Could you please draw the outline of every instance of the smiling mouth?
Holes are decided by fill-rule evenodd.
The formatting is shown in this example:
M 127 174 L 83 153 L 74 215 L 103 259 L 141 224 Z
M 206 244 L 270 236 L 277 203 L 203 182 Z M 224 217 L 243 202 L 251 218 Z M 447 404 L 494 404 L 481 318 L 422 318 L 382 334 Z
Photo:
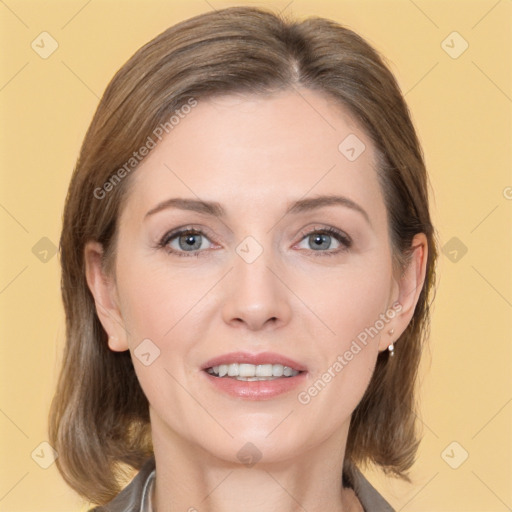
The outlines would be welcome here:
M 266 364 L 256 365 L 244 363 L 232 363 L 230 364 L 222 364 L 204 369 L 209 374 L 219 378 L 229 378 L 242 381 L 268 381 L 277 379 L 290 378 L 304 372 L 294 369 L 290 367 L 279 364 Z

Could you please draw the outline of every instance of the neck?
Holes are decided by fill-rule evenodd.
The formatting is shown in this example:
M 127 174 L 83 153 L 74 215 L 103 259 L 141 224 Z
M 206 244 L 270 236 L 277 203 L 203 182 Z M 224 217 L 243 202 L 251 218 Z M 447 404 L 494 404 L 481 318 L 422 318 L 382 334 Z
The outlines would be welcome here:
M 196 444 L 192 444 L 177 433 L 166 428 L 154 414 L 151 421 L 156 468 L 156 478 L 152 498 L 154 512 L 172 512 L 176 511 L 199 512 L 231 512 L 235 509 L 242 509 L 246 512 L 264 511 L 269 512 L 295 512 L 299 510 L 330 512 L 351 512 L 358 509 L 358 501 L 352 489 L 342 489 L 342 470 L 348 427 L 326 439 L 321 445 L 312 447 L 284 460 L 274 460 L 268 457 L 252 466 L 246 465 L 237 460 L 227 460 L 211 454 Z

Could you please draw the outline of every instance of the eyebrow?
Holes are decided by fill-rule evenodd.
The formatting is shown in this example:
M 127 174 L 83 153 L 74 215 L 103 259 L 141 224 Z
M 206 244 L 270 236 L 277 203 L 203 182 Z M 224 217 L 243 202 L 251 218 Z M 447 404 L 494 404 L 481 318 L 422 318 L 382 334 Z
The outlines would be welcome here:
M 297 214 L 312 211 L 324 207 L 336 205 L 348 208 L 360 213 L 371 227 L 371 222 L 368 213 L 358 204 L 352 200 L 344 196 L 334 195 L 322 195 L 320 196 L 298 200 L 290 205 L 284 214 Z M 194 199 L 178 198 L 171 198 L 161 202 L 146 213 L 145 218 L 163 210 L 171 208 L 193 211 L 200 213 L 217 217 L 225 217 L 226 213 L 223 207 L 217 202 Z

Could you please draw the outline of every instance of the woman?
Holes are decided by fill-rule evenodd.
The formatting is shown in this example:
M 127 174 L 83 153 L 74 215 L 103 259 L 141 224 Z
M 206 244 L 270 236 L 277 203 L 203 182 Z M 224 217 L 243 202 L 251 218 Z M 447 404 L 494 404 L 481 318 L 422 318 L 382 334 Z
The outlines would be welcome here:
M 419 443 L 416 429 L 414 384 L 423 344 L 427 333 L 437 251 L 428 205 L 427 176 L 418 139 L 396 81 L 375 51 L 357 34 L 329 20 L 314 17 L 301 22 L 287 21 L 265 10 L 241 7 L 202 14 L 170 28 L 140 49 L 116 74 L 105 92 L 86 135 L 68 193 L 61 239 L 62 290 L 67 322 L 67 340 L 62 371 L 50 414 L 50 441 L 59 454 L 56 465 L 69 485 L 101 510 L 188 511 L 271 510 L 383 511 L 392 509 L 358 470 L 368 462 L 406 480 Z M 130 466 L 140 472 L 124 490 L 119 487 Z

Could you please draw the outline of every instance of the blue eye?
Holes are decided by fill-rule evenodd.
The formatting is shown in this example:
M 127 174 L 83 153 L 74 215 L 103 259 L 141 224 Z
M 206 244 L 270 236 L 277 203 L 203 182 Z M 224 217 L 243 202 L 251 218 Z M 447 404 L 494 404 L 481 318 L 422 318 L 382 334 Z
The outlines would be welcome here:
M 183 229 L 166 234 L 159 243 L 160 247 L 165 248 L 169 252 L 174 253 L 180 256 L 199 256 L 200 251 L 211 248 L 211 243 L 207 237 L 201 232 L 197 230 L 187 229 Z
M 158 243 L 158 247 L 165 249 L 168 253 L 186 257 L 195 257 L 208 254 L 208 249 L 212 249 L 214 245 L 206 235 L 202 231 L 188 227 L 172 231 L 164 235 Z M 352 241 L 348 235 L 332 227 L 325 228 L 316 228 L 307 232 L 301 233 L 303 237 L 297 246 L 300 249 L 305 249 L 312 252 L 316 256 L 332 256 L 348 250 L 352 245 Z
M 318 255 L 334 255 L 347 250 L 351 247 L 352 243 L 351 239 L 344 233 L 334 228 L 329 227 L 320 229 L 316 228 L 313 231 L 302 233 L 303 237 L 300 243 L 306 242 L 307 247 L 302 247 L 316 252 L 315 256 Z

